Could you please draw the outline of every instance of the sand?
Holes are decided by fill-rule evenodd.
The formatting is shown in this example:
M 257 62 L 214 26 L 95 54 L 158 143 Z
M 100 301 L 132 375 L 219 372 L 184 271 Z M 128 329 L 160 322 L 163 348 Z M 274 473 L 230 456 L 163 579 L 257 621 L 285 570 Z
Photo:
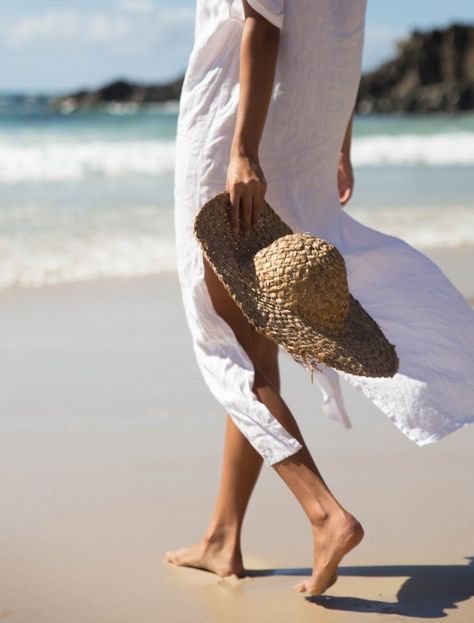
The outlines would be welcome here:
M 311 570 L 311 534 L 302 511 L 271 468 L 264 468 L 249 509 L 243 536 L 244 560 L 252 577 L 221 579 L 205 571 L 177 568 L 162 561 L 165 550 L 198 541 L 206 524 L 218 483 L 225 417 L 203 383 L 195 362 L 175 276 L 128 280 L 110 280 L 37 289 L 11 290 L 0 293 L 0 473 L 0 621 L 15 623 L 288 622 L 430 621 L 447 616 L 450 622 L 474 621 L 474 501 L 472 490 L 474 426 L 456 432 L 439 443 L 419 448 L 404 437 L 383 415 L 354 389 L 344 389 L 354 428 L 348 431 L 321 415 L 319 390 L 290 358 L 282 357 L 283 393 L 294 412 L 320 468 L 337 496 L 362 522 L 367 532 L 363 543 L 343 561 L 338 582 L 323 597 L 309 600 L 294 591 L 293 585 Z M 431 254 L 469 299 L 474 296 L 471 272 L 473 249 Z

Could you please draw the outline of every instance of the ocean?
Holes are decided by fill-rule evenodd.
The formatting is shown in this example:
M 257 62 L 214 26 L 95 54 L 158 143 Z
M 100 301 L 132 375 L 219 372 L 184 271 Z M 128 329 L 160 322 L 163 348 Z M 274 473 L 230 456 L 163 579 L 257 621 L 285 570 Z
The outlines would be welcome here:
M 115 105 L 101 111 L 64 113 L 52 111 L 47 96 L 3 95 L 0 99 L 0 288 L 29 287 L 110 277 L 130 277 L 175 271 L 173 216 L 173 170 L 178 104 L 171 103 L 146 110 Z M 346 208 L 354 217 L 370 226 L 400 237 L 420 249 L 474 245 L 474 115 L 454 116 L 422 116 L 358 117 L 355 121 L 352 153 L 356 180 L 354 197 Z

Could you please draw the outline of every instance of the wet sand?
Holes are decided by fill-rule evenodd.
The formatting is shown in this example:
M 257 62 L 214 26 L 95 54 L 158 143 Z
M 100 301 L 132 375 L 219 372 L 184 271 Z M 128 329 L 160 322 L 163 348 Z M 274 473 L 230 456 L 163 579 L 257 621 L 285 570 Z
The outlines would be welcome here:
M 203 383 L 194 359 L 175 276 L 130 280 L 111 280 L 38 289 L 11 290 L 0 293 L 0 468 L 2 475 L 0 486 L 0 621 L 15 623 L 245 622 L 306 622 L 431 621 L 445 616 L 450 622 L 474 621 L 474 500 L 472 494 L 474 426 L 460 430 L 436 444 L 419 448 L 404 437 L 376 408 L 351 387 L 344 390 L 354 428 L 347 431 L 321 414 L 319 389 L 310 383 L 309 376 L 286 356 L 282 356 L 283 395 L 294 412 L 322 472 L 341 502 L 359 518 L 367 531 L 363 543 L 343 561 L 338 582 L 321 598 L 307 599 L 293 590 L 294 584 L 311 571 L 311 534 L 302 511 L 271 468 L 264 468 L 250 506 L 243 535 L 244 560 L 252 575 L 243 579 L 220 579 L 205 571 L 177 568 L 162 561 L 165 550 L 197 541 L 206 524 L 218 483 L 225 417 Z M 474 299 L 473 250 L 430 253 L 468 298 Z

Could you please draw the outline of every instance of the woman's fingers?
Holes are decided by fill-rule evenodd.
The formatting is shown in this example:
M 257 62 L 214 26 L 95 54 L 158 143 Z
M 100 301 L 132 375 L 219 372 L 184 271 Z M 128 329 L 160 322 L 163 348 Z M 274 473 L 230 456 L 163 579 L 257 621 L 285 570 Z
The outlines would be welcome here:
M 349 187 L 343 191 L 342 197 L 341 195 L 340 200 L 341 205 L 345 205 L 349 200 L 351 197 L 352 193 L 352 189 Z
M 255 193 L 254 189 L 250 187 L 243 195 L 242 210 L 242 233 L 246 234 L 251 230 L 252 215 L 254 204 L 255 199 L 254 197 Z
M 264 190 L 259 186 L 252 186 L 244 188 L 241 194 L 234 193 L 234 199 L 231 198 L 231 226 L 234 233 L 248 234 L 253 226 L 256 224 L 263 205 L 263 200 Z
M 345 206 L 353 196 L 355 182 L 353 176 L 346 184 L 346 186 L 342 191 L 340 198 L 340 202 L 341 206 Z
M 259 185 L 256 190 L 253 206 L 251 223 L 251 227 L 254 227 L 256 224 L 263 207 L 265 189 L 264 185 Z
M 238 233 L 240 226 L 240 208 L 241 194 L 239 186 L 230 186 L 230 201 L 231 205 L 230 218 L 230 225 L 234 233 Z
M 231 230 L 235 233 L 247 234 L 256 223 L 262 208 L 266 189 L 266 181 L 258 161 L 244 156 L 236 156 L 231 158 L 227 172 L 226 189 L 230 197 L 230 209 L 229 218 Z
M 350 158 L 347 154 L 341 154 L 338 168 L 337 177 L 339 191 L 340 205 L 342 206 L 346 205 L 351 198 L 353 193 L 354 181 L 353 169 Z

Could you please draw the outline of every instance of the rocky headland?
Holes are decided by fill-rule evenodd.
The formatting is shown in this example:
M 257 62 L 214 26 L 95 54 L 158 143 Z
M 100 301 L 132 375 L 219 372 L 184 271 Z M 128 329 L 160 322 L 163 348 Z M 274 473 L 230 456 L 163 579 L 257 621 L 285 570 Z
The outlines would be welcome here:
M 54 98 L 51 105 L 55 108 L 67 112 L 72 112 L 76 110 L 84 110 L 112 105 L 135 106 L 142 106 L 159 104 L 180 99 L 183 77 L 180 77 L 169 83 L 148 85 L 121 79 L 112 82 L 96 90 L 82 90 Z
M 453 112 L 474 110 L 474 26 L 460 25 L 454 25 L 442 30 L 438 29 L 425 32 L 413 32 L 409 37 L 398 44 L 396 57 L 380 66 L 375 71 L 362 75 L 357 102 L 357 111 L 363 113 L 410 113 Z

